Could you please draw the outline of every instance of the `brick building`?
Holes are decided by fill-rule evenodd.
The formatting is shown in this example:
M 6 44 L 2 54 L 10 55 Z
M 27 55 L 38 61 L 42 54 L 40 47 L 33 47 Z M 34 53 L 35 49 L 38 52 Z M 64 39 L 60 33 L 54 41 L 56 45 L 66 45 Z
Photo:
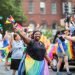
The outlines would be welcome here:
M 73 4 L 73 9 L 75 6 L 75 0 L 23 0 L 22 4 L 23 6 L 24 13 L 28 20 L 26 23 L 26 25 L 32 25 L 34 29 L 37 24 L 41 25 L 41 28 L 45 29 L 43 28 L 48 28 L 57 29 L 57 28 L 60 24 L 60 19 L 64 17 L 64 15 L 66 12 L 64 11 L 67 11 L 71 13 L 72 13 L 72 10 L 71 9 Z M 69 7 L 65 9 L 66 6 L 64 5 L 66 1 L 66 4 L 68 1 L 69 6 L 68 4 Z

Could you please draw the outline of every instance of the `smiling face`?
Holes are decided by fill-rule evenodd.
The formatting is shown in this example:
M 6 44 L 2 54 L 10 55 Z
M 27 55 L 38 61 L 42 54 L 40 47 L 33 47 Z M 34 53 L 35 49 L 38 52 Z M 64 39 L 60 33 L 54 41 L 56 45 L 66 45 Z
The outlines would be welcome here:
M 34 39 L 37 41 L 39 41 L 41 37 L 41 32 L 38 31 L 34 33 Z

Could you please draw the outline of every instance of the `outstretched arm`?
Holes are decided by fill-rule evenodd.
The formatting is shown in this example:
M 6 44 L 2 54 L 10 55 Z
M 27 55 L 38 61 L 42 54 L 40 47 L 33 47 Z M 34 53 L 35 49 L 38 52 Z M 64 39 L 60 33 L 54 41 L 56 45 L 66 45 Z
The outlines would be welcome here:
M 20 28 L 13 26 L 15 27 L 13 27 L 15 32 L 19 32 L 18 33 L 26 44 L 29 44 L 31 40 L 27 35 L 22 28 Z
M 68 40 L 70 40 L 74 42 L 75 42 L 75 36 L 69 36 L 63 35 L 62 37 Z
M 26 44 L 29 44 L 31 39 L 30 39 L 24 31 L 20 31 L 19 33 L 23 40 Z

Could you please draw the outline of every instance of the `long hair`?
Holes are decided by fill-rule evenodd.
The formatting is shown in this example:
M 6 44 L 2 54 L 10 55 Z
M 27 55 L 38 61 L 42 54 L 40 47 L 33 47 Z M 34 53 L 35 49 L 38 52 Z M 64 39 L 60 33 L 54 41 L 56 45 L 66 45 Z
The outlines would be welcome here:
M 64 22 L 69 24 L 71 16 L 67 16 L 65 20 L 66 21 Z
M 60 31 L 57 31 L 55 36 L 54 37 L 53 43 L 55 43 L 57 38 L 60 33 Z
M 58 38 L 63 42 L 66 40 L 61 36 L 61 37 Z M 65 30 L 63 30 L 59 33 L 62 35 L 64 34 Z

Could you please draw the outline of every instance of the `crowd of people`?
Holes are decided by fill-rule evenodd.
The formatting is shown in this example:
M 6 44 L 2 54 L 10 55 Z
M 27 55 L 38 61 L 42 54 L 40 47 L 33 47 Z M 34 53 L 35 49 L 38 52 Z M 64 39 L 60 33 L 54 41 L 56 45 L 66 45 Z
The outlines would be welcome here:
M 57 31 L 57 32 L 54 38 L 53 43 L 58 43 L 57 55 L 58 57 L 57 72 L 57 75 L 61 75 L 60 70 L 61 64 L 64 60 L 66 71 L 67 71 L 67 75 L 72 75 L 72 74 L 69 69 L 68 57 L 67 52 L 68 48 L 67 45 L 68 41 L 71 41 L 72 43 L 72 49 L 74 52 L 75 55 L 75 45 L 74 47 L 75 43 L 75 24 L 73 16 L 68 16 L 65 20 L 65 29 L 63 30 Z
M 50 58 L 47 53 L 46 50 L 44 43 L 40 41 L 40 40 L 42 33 L 42 32 L 37 29 L 35 29 L 32 33 L 28 34 L 27 33 L 24 29 L 21 29 L 14 25 L 13 26 L 14 32 L 5 31 L 7 32 L 5 34 L 3 38 L 1 32 L 0 33 L 0 47 L 5 47 L 9 45 L 10 45 L 11 48 L 7 56 L 5 56 L 6 58 L 5 67 L 7 68 L 8 65 L 10 65 L 10 69 L 14 70 L 13 71 L 12 75 L 16 75 L 16 71 L 18 70 L 18 75 L 50 75 L 48 65 L 48 61 L 51 65 L 51 61 Z M 75 50 L 75 46 L 74 48 L 75 42 L 75 25 L 72 17 L 69 17 L 65 23 L 65 30 L 57 31 L 57 32 L 54 38 L 53 43 L 58 43 L 57 54 L 58 58 L 57 71 L 57 75 L 61 75 L 60 72 L 60 67 L 63 60 L 64 60 L 67 72 L 67 75 L 71 75 L 72 73 L 69 71 L 68 56 L 66 53 L 67 49 L 66 41 L 72 41 L 73 45 L 73 50 Z M 8 58 L 10 58 L 11 56 L 11 62 L 12 63 L 8 64 Z M 4 53 L 2 49 L 2 52 L 0 49 L 0 55 L 4 56 L 3 53 Z
M 14 28 L 14 32 L 12 32 L 6 31 L 4 36 L 2 39 L 2 33 L 1 36 L 1 41 L 4 42 L 0 44 L 4 46 L 0 46 L 3 47 L 7 47 L 9 44 L 10 46 L 11 47 L 9 52 L 7 56 L 5 56 L 6 60 L 5 65 L 5 69 L 8 69 L 8 66 L 10 66 L 10 69 L 14 71 L 13 72 L 12 75 L 16 75 L 16 70 L 17 72 L 18 70 L 18 75 L 33 75 L 33 71 L 34 73 L 34 75 L 49 75 L 48 65 L 48 61 L 50 63 L 51 60 L 50 59 L 46 52 L 46 49 L 44 43 L 40 41 L 41 35 L 42 35 L 41 31 L 37 30 L 37 29 L 31 33 L 26 34 L 28 33 L 24 30 L 22 29 L 20 29 L 13 27 Z M 21 69 L 22 70 L 22 67 L 20 69 L 20 67 L 23 56 L 25 56 L 23 61 L 26 61 L 24 62 L 23 62 L 25 66 L 22 66 L 24 67 L 25 67 L 24 71 L 21 72 L 21 71 L 19 71 Z M 9 63 L 8 64 L 8 59 L 11 58 L 11 62 Z M 2 51 L 4 51 L 3 49 Z

